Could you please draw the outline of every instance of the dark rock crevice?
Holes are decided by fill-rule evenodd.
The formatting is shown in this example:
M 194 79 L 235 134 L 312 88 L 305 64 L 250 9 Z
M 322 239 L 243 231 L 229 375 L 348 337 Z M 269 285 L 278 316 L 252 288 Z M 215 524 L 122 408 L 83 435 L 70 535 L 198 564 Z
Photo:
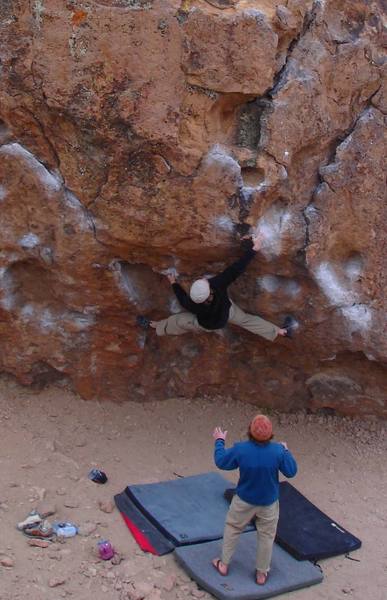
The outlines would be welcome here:
M 306 206 L 301 210 L 305 225 L 305 241 L 299 252 L 303 257 L 304 262 L 306 265 L 306 251 L 310 241 L 309 229 L 310 223 L 310 219 L 308 216 L 308 211 L 313 210 L 313 204 L 315 196 L 320 190 L 322 185 L 328 186 L 332 193 L 337 193 L 333 186 L 331 181 L 327 181 L 324 177 L 323 169 L 335 163 L 338 149 L 348 140 L 355 130 L 360 120 L 371 110 L 378 110 L 371 102 L 380 89 L 380 87 L 370 95 L 365 102 L 365 106 L 355 117 L 350 126 L 343 132 L 338 135 L 329 145 L 329 152 L 325 161 L 319 165 L 317 172 L 318 179 L 318 183 L 312 192 L 310 200 Z M 317 213 L 318 209 L 314 208 Z
M 34 123 L 37 125 L 41 135 L 44 141 L 49 149 L 51 153 L 55 163 L 55 167 L 60 171 L 60 158 L 58 153 L 54 145 L 46 131 L 45 126 L 42 121 L 42 120 L 38 118 L 36 114 L 29 109 L 23 106 L 23 110 L 28 114 L 29 114 Z M 48 165 L 44 165 L 45 166 L 48 170 Z M 45 108 L 48 110 L 48 107 Z M 41 160 L 42 164 L 44 164 Z M 62 179 L 64 181 L 63 176 Z

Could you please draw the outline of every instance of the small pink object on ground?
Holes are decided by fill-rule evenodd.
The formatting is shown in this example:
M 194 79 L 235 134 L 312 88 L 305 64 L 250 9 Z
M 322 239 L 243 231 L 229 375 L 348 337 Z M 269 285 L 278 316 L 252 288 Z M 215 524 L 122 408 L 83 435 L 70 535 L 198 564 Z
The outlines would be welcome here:
M 114 555 L 114 550 L 110 542 L 106 540 L 101 540 L 103 541 L 98 542 L 98 549 L 99 557 L 103 560 L 110 560 Z

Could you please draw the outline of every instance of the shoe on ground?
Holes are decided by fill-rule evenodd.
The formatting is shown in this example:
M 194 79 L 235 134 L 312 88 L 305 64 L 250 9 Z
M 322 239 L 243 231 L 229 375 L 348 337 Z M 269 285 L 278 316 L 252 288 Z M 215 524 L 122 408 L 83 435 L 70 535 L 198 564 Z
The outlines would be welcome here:
M 32 539 L 50 540 L 54 537 L 55 533 L 53 529 L 47 521 L 42 522 L 44 523 L 40 523 L 33 525 L 31 525 L 23 529 L 23 534 Z
M 137 316 L 136 321 L 137 325 L 146 330 L 149 329 L 150 325 L 150 319 L 142 315 L 138 315 L 140 316 Z
M 22 531 L 26 528 L 33 525 L 37 525 L 40 524 L 43 520 L 42 516 L 36 511 L 35 510 L 30 512 L 24 521 L 20 522 L 17 525 L 17 530 Z

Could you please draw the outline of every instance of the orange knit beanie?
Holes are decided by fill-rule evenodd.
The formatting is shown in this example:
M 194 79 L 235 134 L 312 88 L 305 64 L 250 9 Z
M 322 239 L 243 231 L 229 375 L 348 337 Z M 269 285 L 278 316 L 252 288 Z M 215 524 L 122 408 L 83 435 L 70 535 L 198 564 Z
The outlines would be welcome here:
M 253 419 L 250 424 L 249 430 L 251 435 L 256 441 L 260 442 L 264 442 L 270 440 L 272 436 L 273 432 L 272 428 L 272 424 L 270 420 L 267 416 L 261 414 L 257 414 Z

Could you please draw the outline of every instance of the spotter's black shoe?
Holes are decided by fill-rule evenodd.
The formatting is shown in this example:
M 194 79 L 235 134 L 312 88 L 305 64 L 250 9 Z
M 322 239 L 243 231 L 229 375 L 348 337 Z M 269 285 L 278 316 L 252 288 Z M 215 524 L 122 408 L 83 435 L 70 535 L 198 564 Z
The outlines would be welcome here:
M 296 330 L 298 326 L 298 322 L 291 316 L 286 316 L 286 317 L 281 327 L 282 329 L 286 329 L 287 333 L 284 337 L 288 337 L 292 339 L 294 331 Z
M 136 317 L 136 324 L 145 330 L 149 329 L 150 325 L 150 320 L 146 317 L 142 315 L 140 315 Z

